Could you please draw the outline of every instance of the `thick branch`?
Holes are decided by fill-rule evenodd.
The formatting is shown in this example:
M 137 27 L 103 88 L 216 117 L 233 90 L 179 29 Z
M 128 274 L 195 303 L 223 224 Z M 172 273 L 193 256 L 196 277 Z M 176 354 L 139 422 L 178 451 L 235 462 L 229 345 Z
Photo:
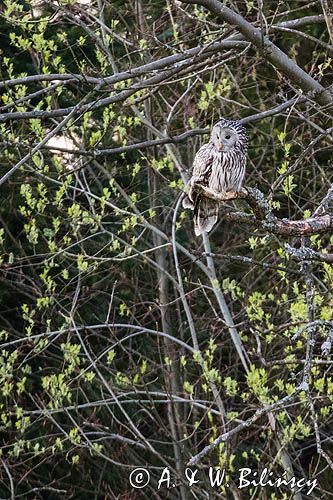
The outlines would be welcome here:
M 313 91 L 317 94 L 313 97 L 317 102 L 323 105 L 333 105 L 333 95 L 319 83 L 302 69 L 294 62 L 281 50 L 262 33 L 261 29 L 255 27 L 240 15 L 217 0 L 182 0 L 183 3 L 196 4 L 203 5 L 212 13 L 225 22 L 237 27 L 241 34 L 256 47 L 259 51 L 263 53 L 267 60 L 282 72 L 286 76 L 301 88 L 305 92 Z
M 297 236 L 318 234 L 326 232 L 332 232 L 333 228 L 333 216 L 326 214 L 304 220 L 298 220 L 294 221 L 287 219 L 280 219 L 273 214 L 266 199 L 260 190 L 253 188 L 244 188 L 239 192 L 218 193 L 204 186 L 195 184 L 194 188 L 204 196 L 219 202 L 222 202 L 240 198 L 246 200 L 252 209 L 255 217 L 248 214 L 233 214 L 233 221 L 253 223 L 259 227 L 272 233 L 289 236 Z
M 207 54 L 218 51 L 222 49 L 241 48 L 247 44 L 233 37 L 222 41 L 207 44 L 206 46 L 198 46 L 187 50 L 181 53 L 171 55 L 125 71 L 119 72 L 113 75 L 104 78 L 91 76 L 82 74 L 67 74 L 63 73 L 49 74 L 38 74 L 12 79 L 8 79 L 0 82 L 0 88 L 8 88 L 17 85 L 22 84 L 26 85 L 30 83 L 48 81 L 76 81 L 82 83 L 93 84 L 108 85 L 140 76 L 159 69 L 162 69 L 172 64 L 179 63 L 187 59 L 203 52 Z M 325 19 L 324 15 L 306 16 L 302 18 L 285 21 L 275 25 L 276 28 L 295 28 L 306 25 L 323 22 Z M 116 34 L 111 30 L 112 36 Z M 100 21 L 96 17 L 95 21 Z
M 69 74 L 63 75 L 54 74 L 48 75 L 33 75 L 0 83 L 0 88 L 20 84 L 26 84 L 30 82 L 52 81 L 61 79 L 65 81 L 72 80 L 76 80 L 81 83 L 99 84 L 100 88 L 126 80 L 130 80 L 135 77 L 147 75 L 150 77 L 143 78 L 129 86 L 124 90 L 105 98 L 96 100 L 87 104 L 81 111 L 83 113 L 105 107 L 113 103 L 124 101 L 140 90 L 152 87 L 166 81 L 170 78 L 182 73 L 185 69 L 192 70 L 192 65 L 196 65 L 201 62 L 205 62 L 209 56 L 224 49 L 228 49 L 247 46 L 248 42 L 233 40 L 225 40 L 202 47 L 196 47 L 183 53 L 166 57 L 139 67 L 104 78 L 85 77 L 84 75 L 73 75 Z M 45 119 L 66 116 L 76 108 L 72 107 L 55 109 L 46 111 L 38 110 L 23 112 L 0 113 L 0 124 L 12 120 L 18 120 L 34 118 Z M 154 74 L 155 70 L 163 68 L 163 70 Z
M 98 78 L 86 75 L 76 74 L 39 74 L 22 77 L 14 79 L 10 79 L 0 82 L 0 89 L 22 84 L 26 85 L 30 83 L 49 81 L 64 81 L 73 80 L 80 83 L 107 85 L 112 85 L 119 82 L 141 76 L 157 70 L 165 68 L 178 63 L 179 67 L 188 59 L 203 53 L 207 55 L 225 49 L 238 48 L 242 48 L 247 45 L 247 42 L 235 40 L 225 40 L 202 46 L 198 46 L 180 53 L 165 57 L 143 65 L 129 69 L 104 78 Z

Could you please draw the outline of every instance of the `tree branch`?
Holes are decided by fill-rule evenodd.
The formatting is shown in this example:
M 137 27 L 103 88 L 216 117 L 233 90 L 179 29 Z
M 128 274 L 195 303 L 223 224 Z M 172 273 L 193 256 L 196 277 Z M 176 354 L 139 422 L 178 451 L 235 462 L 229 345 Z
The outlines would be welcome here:
M 170 134 L 166 137 L 157 139 L 153 139 L 117 147 L 109 148 L 96 148 L 88 150 L 78 149 L 72 149 L 56 146 L 50 146 L 45 144 L 39 149 L 55 151 L 71 154 L 78 156 L 92 156 L 92 157 L 113 155 L 140 149 L 169 144 L 177 144 L 185 141 L 186 139 L 200 135 L 207 135 L 211 132 L 210 128 L 199 128 L 190 130 L 174 136 Z M 299 98 L 295 97 L 273 108 L 257 113 L 248 116 L 239 120 L 244 125 L 258 121 L 274 115 L 288 109 L 296 103 L 300 104 L 306 101 L 306 97 Z M 2 141 L 0 145 L 5 147 L 12 146 L 30 149 L 38 144 L 26 144 L 22 142 Z
M 333 262 L 333 254 L 327 254 L 316 251 L 308 247 L 301 246 L 300 248 L 296 248 L 286 243 L 285 245 L 285 249 L 294 260 L 300 261 L 304 260 L 326 262 L 332 264 Z
M 242 35 L 265 56 L 270 63 L 277 68 L 287 77 L 300 87 L 305 92 L 313 91 L 317 94 L 313 97 L 317 102 L 323 105 L 333 105 L 333 95 L 318 82 L 308 74 L 294 62 L 266 36 L 263 36 L 261 29 L 255 27 L 240 15 L 217 0 L 182 0 L 183 3 L 203 5 L 213 14 L 228 24 L 236 26 Z
M 194 189 L 206 197 L 214 200 L 218 202 L 222 202 L 237 199 L 245 199 L 252 209 L 254 217 L 248 214 L 232 214 L 233 221 L 243 222 L 251 222 L 265 230 L 275 234 L 290 236 L 300 236 L 318 234 L 332 231 L 333 227 L 333 216 L 328 214 L 312 217 L 305 220 L 297 220 L 281 219 L 272 214 L 269 204 L 260 189 L 245 187 L 239 192 L 218 193 L 202 185 L 195 184 Z
M 278 402 L 267 405 L 258 409 L 250 418 L 239 424 L 239 425 L 227 432 L 222 434 L 211 443 L 205 447 L 196 455 L 192 457 L 188 463 L 189 466 L 193 465 L 197 463 L 217 446 L 222 442 L 226 442 L 233 436 L 237 434 L 242 431 L 242 430 L 251 426 L 263 415 L 281 408 L 295 400 L 298 395 L 301 391 L 307 390 L 307 384 L 301 383 L 295 390 L 293 393 L 286 396 Z
M 129 69 L 104 78 L 100 77 L 94 77 L 82 74 L 61 73 L 49 74 L 41 74 L 31 75 L 14 79 L 10 79 L 0 82 L 0 88 L 8 88 L 17 85 L 22 84 L 26 85 L 30 83 L 49 81 L 64 81 L 73 80 L 79 83 L 98 84 L 102 86 L 108 85 L 112 85 L 119 82 L 141 76 L 154 71 L 165 68 L 171 65 L 178 64 L 179 66 L 188 59 L 203 54 L 211 54 L 223 49 L 242 48 L 247 45 L 247 42 L 236 40 L 225 40 L 208 44 L 204 46 L 198 46 L 180 53 L 164 57 L 146 64 Z

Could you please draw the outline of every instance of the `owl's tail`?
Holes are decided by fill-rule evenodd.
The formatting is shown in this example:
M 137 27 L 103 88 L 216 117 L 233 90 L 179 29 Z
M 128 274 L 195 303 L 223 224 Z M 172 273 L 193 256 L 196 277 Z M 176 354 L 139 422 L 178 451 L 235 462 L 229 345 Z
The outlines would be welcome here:
M 194 210 L 194 223 L 195 235 L 198 236 L 205 232 L 209 233 L 217 221 L 219 208 L 218 204 L 214 201 L 207 198 L 202 197 L 198 197 Z

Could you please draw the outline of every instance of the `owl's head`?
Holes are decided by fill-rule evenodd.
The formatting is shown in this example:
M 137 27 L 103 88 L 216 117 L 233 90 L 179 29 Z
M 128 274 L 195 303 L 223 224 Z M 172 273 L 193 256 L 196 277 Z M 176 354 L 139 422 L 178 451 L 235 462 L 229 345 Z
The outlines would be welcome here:
M 218 151 L 226 153 L 230 152 L 234 148 L 243 150 L 245 154 L 247 147 L 247 134 L 246 130 L 239 121 L 234 121 L 223 119 L 216 123 L 212 129 L 211 136 L 211 141 L 215 147 Z

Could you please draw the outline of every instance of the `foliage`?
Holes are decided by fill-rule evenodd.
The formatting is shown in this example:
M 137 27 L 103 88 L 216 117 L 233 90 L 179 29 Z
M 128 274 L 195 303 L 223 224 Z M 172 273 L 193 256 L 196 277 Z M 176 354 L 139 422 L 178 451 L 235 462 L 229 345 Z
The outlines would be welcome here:
M 1 273 L 0 352 L 2 456 L 1 498 L 140 498 L 127 479 L 133 467 L 151 466 L 150 490 L 160 498 L 188 498 L 183 471 L 191 456 L 262 409 L 292 395 L 306 378 L 310 391 L 299 391 L 290 403 L 276 409 L 212 449 L 201 463 L 226 468 L 229 482 L 236 487 L 239 467 L 269 468 L 277 478 L 285 472 L 287 456 L 297 477 L 318 478 L 317 495 L 332 489 L 332 479 L 325 469 L 333 452 L 329 439 L 332 427 L 333 384 L 330 345 L 333 328 L 332 264 L 323 258 L 311 263 L 294 259 L 284 245 L 310 247 L 322 256 L 330 254 L 333 237 L 326 233 L 303 237 L 285 237 L 234 220 L 238 212 L 252 214 L 245 201 L 225 204 L 220 224 L 210 238 L 212 257 L 207 261 L 207 244 L 194 237 L 190 212 L 181 210 L 179 198 L 187 182 L 195 152 L 208 137 L 202 133 L 222 116 L 234 119 L 248 118 L 249 154 L 246 184 L 262 190 L 277 217 L 293 220 L 310 218 L 333 182 L 331 165 L 332 137 L 330 109 L 314 101 L 248 43 L 214 51 L 211 46 L 230 36 L 230 25 L 221 23 L 202 6 L 180 2 L 103 0 L 4 1 L 0 8 L 1 85 L 0 114 L 0 177 L 14 167 L 13 174 L 2 185 L 0 216 Z M 306 22 L 290 31 L 268 30 L 269 38 L 324 87 L 332 84 L 331 46 L 320 4 L 297 1 L 269 2 L 258 12 L 257 2 L 227 2 L 253 25 L 272 27 L 289 20 L 317 16 L 317 22 Z M 245 371 L 233 343 L 221 304 L 224 298 L 250 362 Z M 252 486 L 243 498 L 292 498 L 289 488 L 267 487 L 264 492 Z M 197 56 L 150 70 L 144 67 L 168 56 L 177 56 L 200 46 Z M 157 492 L 158 478 L 166 465 L 177 479 L 177 487 Z M 211 489 L 206 475 L 190 494 L 203 499 Z M 289 107 L 265 117 L 256 116 L 294 98 Z M 213 490 L 221 499 L 227 496 L 225 484 Z M 326 456 L 317 452 L 319 428 Z M 187 131 L 194 132 L 183 141 L 171 139 Z M 64 121 L 47 143 L 42 140 Z M 140 74 L 129 71 L 142 66 Z

